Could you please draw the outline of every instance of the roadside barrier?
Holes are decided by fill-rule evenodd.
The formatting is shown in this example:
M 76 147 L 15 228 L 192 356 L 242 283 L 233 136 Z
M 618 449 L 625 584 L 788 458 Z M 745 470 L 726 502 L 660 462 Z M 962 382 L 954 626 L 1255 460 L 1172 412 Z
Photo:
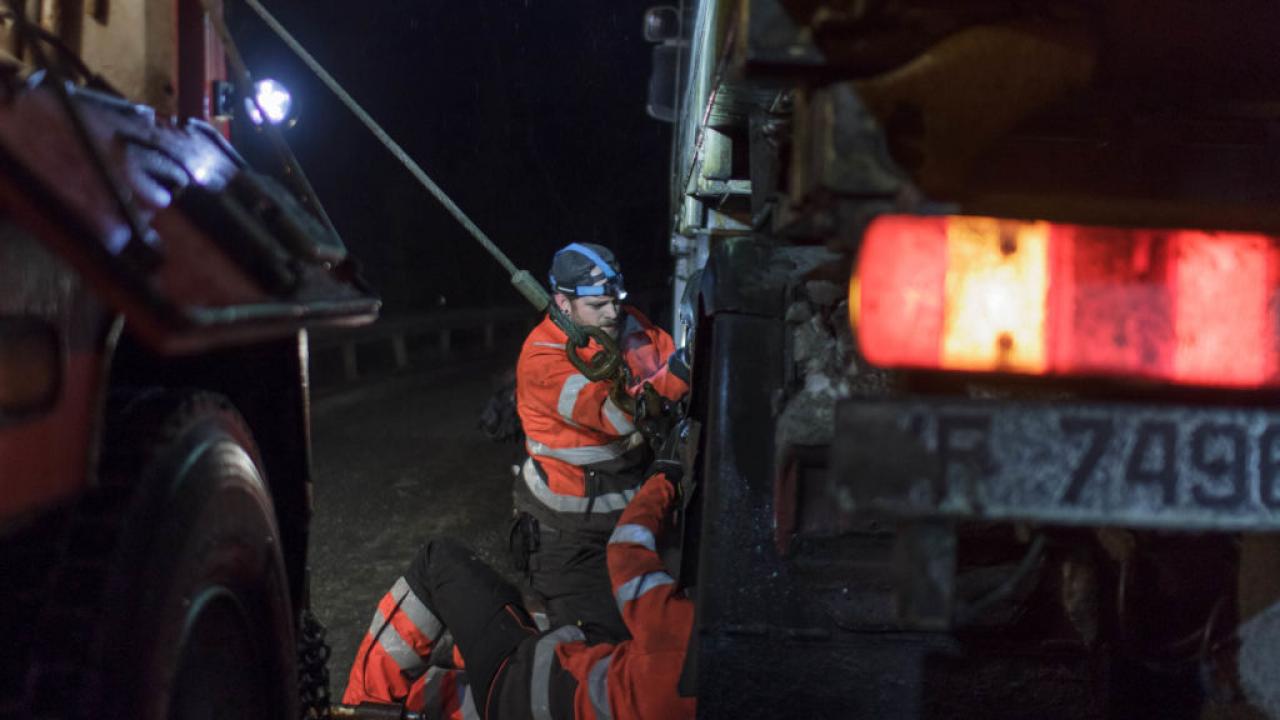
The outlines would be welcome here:
M 461 308 L 409 315 L 388 315 L 371 324 L 354 328 L 323 328 L 309 333 L 309 347 L 313 386 L 318 387 L 351 384 L 389 374 L 412 371 L 416 363 L 466 360 L 491 356 L 496 352 L 509 353 L 513 366 L 521 341 L 544 315 L 524 305 L 494 308 Z M 650 317 L 657 317 L 655 304 L 665 298 L 665 294 L 650 290 L 630 294 L 625 304 L 637 306 Z
M 340 372 L 326 372 L 321 384 L 353 383 L 387 371 L 402 372 L 411 368 L 416 355 L 428 355 L 434 360 L 456 354 L 458 338 L 466 336 L 466 354 L 483 355 L 508 346 L 513 338 L 521 339 L 540 318 L 540 314 L 525 305 L 517 307 L 460 309 L 406 316 L 390 316 L 359 328 L 318 330 L 310 333 L 309 344 L 313 365 L 336 353 Z

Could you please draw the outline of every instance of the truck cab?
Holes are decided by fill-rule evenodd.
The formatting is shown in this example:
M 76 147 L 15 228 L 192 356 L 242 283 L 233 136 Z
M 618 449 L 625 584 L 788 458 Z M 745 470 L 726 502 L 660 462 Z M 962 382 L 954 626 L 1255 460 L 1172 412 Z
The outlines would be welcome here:
M 216 714 L 241 718 L 298 717 L 303 708 L 323 706 L 323 664 L 307 614 L 307 542 L 311 498 L 307 363 L 307 329 L 372 322 L 380 307 L 313 198 L 248 163 L 230 142 L 228 108 L 244 96 L 248 83 L 229 83 L 220 3 L 46 0 L 20 4 L 28 16 L 8 15 L 0 41 L 7 53 L 0 69 L 0 468 L 0 566 L 5 568 L 0 629 L 10 647 L 0 662 L 0 716 L 159 718 Z

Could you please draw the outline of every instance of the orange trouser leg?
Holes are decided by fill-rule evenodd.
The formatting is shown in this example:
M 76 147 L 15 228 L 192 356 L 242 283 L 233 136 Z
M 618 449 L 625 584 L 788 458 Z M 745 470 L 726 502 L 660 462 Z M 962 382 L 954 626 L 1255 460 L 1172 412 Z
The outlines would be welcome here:
M 403 576 L 380 601 L 354 661 L 343 698 L 343 703 L 378 702 L 403 703 L 410 697 L 414 684 L 428 671 L 427 659 L 443 628 L 438 618 L 412 590 Z

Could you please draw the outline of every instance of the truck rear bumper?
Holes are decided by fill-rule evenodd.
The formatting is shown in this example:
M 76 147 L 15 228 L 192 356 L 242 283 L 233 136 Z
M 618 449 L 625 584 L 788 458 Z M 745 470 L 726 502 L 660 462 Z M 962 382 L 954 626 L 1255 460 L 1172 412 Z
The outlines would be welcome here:
M 1280 531 L 1280 412 L 1254 408 L 1210 408 L 1116 403 L 902 400 L 847 400 L 838 408 L 836 440 L 831 449 L 826 502 L 839 511 L 827 515 L 832 533 L 867 517 L 914 519 L 1000 520 L 1082 526 L 1122 526 L 1183 530 L 1244 531 Z

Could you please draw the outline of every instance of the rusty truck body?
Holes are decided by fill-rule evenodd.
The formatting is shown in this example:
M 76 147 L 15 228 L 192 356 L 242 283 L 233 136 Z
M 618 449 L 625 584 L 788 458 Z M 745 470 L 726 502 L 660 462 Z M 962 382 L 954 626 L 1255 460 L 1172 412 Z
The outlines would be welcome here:
M 299 716 L 297 641 L 305 597 L 310 488 L 306 331 L 311 326 L 369 322 L 379 309 L 322 213 L 269 176 L 252 169 L 228 141 L 227 71 L 214 3 L 130 0 L 11 3 L 5 17 L 0 82 L 0 556 L 5 576 L 0 601 L 6 650 L 0 663 L 0 717 L 196 717 L 217 703 L 220 716 L 252 718 Z
M 649 114 L 673 123 L 671 208 L 678 332 L 695 350 L 693 413 L 701 428 L 682 575 L 698 599 L 698 626 L 686 679 L 704 717 L 1223 717 L 1276 716 L 1280 501 L 1276 481 L 1276 283 L 1280 65 L 1271 51 L 1280 11 L 1260 3 L 1002 2 L 725 0 L 653 9 L 645 19 L 655 58 Z

